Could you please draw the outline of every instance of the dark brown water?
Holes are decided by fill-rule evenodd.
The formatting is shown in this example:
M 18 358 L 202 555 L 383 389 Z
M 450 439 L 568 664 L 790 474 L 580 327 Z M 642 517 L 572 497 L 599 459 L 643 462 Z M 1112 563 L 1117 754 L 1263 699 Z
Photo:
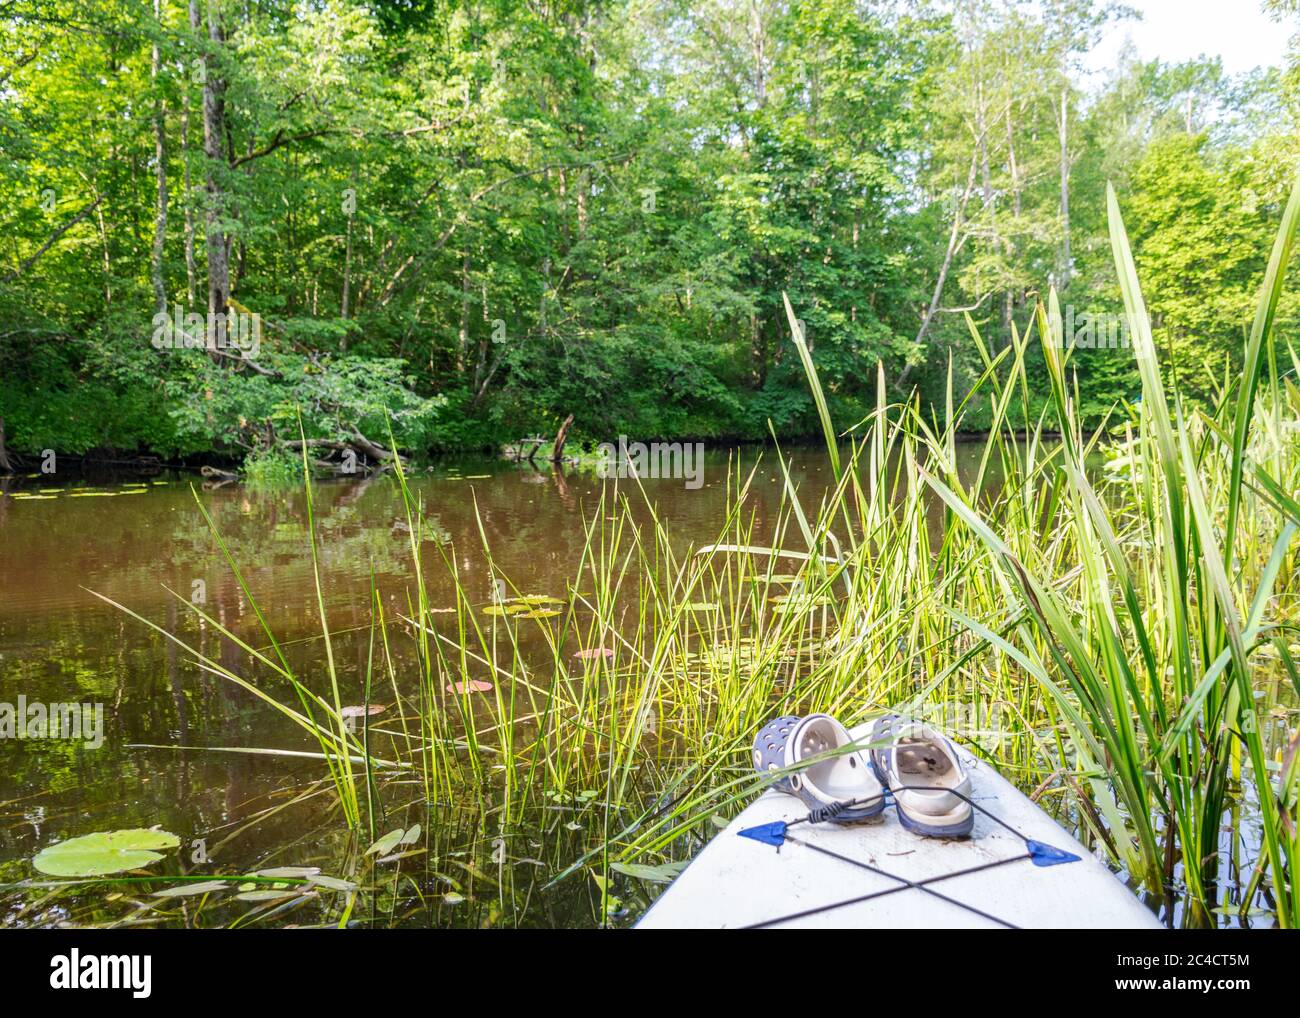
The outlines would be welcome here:
M 8 480 L 0 500 L 0 702 L 102 704 L 103 745 L 84 739 L 0 739 L 0 883 L 31 878 L 31 856 L 55 841 L 95 831 L 158 825 L 182 838 L 176 872 L 239 872 L 274 865 L 320 865 L 331 873 L 348 850 L 325 794 L 294 801 L 324 770 L 317 760 L 144 746 L 318 749 L 309 736 L 249 692 L 200 668 L 187 652 L 96 594 L 116 602 L 259 683 L 283 702 L 293 702 L 292 690 L 266 677 L 237 644 L 201 622 L 182 602 L 191 601 L 254 648 L 268 642 L 195 501 L 194 486 L 295 671 L 309 677 L 324 672 L 303 492 L 204 486 L 188 475 L 58 481 L 43 476 Z M 603 482 L 592 470 L 565 472 L 474 460 L 440 464 L 411 481 L 426 510 L 426 530 L 442 540 L 424 547 L 430 604 L 454 604 L 451 577 L 438 549 L 452 556 L 462 585 L 483 605 L 494 598 L 482 542 L 485 535 L 498 571 L 527 592 L 564 594 L 584 545 L 583 520 L 600 511 Z M 392 477 L 364 481 L 319 483 L 314 494 L 325 601 L 345 703 L 363 702 L 372 576 L 392 615 L 405 611 L 414 586 L 401 492 Z M 683 546 L 715 539 L 725 519 L 728 473 L 754 466 L 760 450 L 707 454 L 698 489 L 680 479 L 644 479 L 645 492 Z M 781 500 L 780 472 L 770 455 L 757 474 L 750 500 L 757 535 L 769 534 Z M 467 860 L 502 853 L 487 830 L 459 830 L 450 816 L 430 835 Z M 798 451 L 792 473 L 811 509 L 824 489 L 830 468 L 824 453 Z M 593 922 L 588 888 L 571 901 L 550 894 L 540 924 Z M 44 909 L 8 915 L 9 922 L 51 922 L 72 916 L 61 899 Z M 75 913 L 76 921 L 120 919 L 120 907 Z M 519 858 L 537 855 L 541 831 L 516 847 Z M 457 916 L 421 914 L 411 921 L 458 922 Z M 651 516 L 643 501 L 632 499 L 631 511 L 643 521 Z M 547 831 L 546 849 L 575 832 Z M 541 866 L 515 869 L 543 876 Z M 401 913 L 373 920 L 402 921 Z
M 267 645 L 252 604 L 259 605 L 295 673 L 326 682 L 303 494 L 298 489 L 260 491 L 237 485 L 206 487 L 187 475 L 59 481 L 41 477 L 0 480 L 0 702 L 93 704 L 102 707 L 102 746 L 96 738 L 0 738 L 0 885 L 33 880 L 32 856 L 57 841 L 94 832 L 156 825 L 181 837 L 181 848 L 149 871 L 175 875 L 249 872 L 271 866 L 318 866 L 327 874 L 371 873 L 368 891 L 346 922 L 381 925 L 591 925 L 601 920 L 600 896 L 588 879 L 547 886 L 558 870 L 590 848 L 592 832 L 573 819 L 582 803 L 557 803 L 553 813 L 504 829 L 483 816 L 438 803 L 430 809 L 415 786 L 407 799 L 389 790 L 381 830 L 421 822 L 420 857 L 371 868 L 357 865 L 367 845 L 347 834 L 319 760 L 223 750 L 317 750 L 313 739 L 250 692 L 198 666 L 192 656 L 122 607 L 198 648 L 284 703 L 294 702 L 292 690 L 253 662 L 247 652 L 187 609 L 190 601 L 251 647 Z M 489 605 L 495 594 L 482 542 L 487 539 L 496 568 L 521 591 L 566 595 L 584 545 L 584 521 L 612 509 L 600 500 L 610 486 L 591 471 L 558 471 L 486 461 L 439 463 L 411 481 L 426 517 L 425 578 L 432 606 L 454 604 L 449 563 L 476 604 Z M 404 612 L 414 588 L 402 497 L 394 479 L 317 483 L 314 494 L 324 594 L 344 703 L 363 703 L 373 579 L 391 619 Z M 0 886 L 0 926 L 129 922 L 216 926 L 237 922 L 245 909 L 195 911 L 184 898 L 169 913 L 137 906 L 157 884 L 133 890 L 118 885 L 76 892 Z M 708 453 L 698 489 L 678 479 L 645 479 L 643 488 L 675 543 L 700 545 L 717 538 L 726 518 L 728 479 L 755 466 L 760 449 Z M 747 504 L 757 541 L 768 540 L 778 520 L 783 484 L 770 453 L 758 469 Z M 794 450 L 792 473 L 805 506 L 813 512 L 831 476 L 824 452 Z M 199 509 L 200 502 L 216 523 L 253 596 L 246 596 Z M 320 922 L 311 905 L 256 920 L 274 925 Z M 628 882 L 622 922 L 636 915 L 638 882 Z M 963 472 L 974 472 L 979 446 L 958 447 Z M 648 524 L 651 512 L 639 496 L 628 500 L 633 517 Z

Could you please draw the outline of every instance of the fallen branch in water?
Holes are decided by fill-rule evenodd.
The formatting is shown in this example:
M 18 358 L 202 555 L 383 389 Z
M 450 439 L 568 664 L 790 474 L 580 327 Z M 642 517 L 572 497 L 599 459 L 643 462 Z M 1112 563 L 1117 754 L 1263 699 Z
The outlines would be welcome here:
M 374 462 L 358 472 L 371 473 L 391 467 L 395 461 L 393 452 L 379 445 L 353 429 L 353 437 L 349 440 L 343 441 L 325 438 L 319 438 L 284 440 L 282 444 L 289 449 L 300 451 L 304 448 L 313 449 L 327 449 L 342 453 L 350 452 Z M 350 473 L 355 472 L 329 460 L 314 459 L 315 466 L 338 473 Z M 408 462 L 408 457 L 399 454 L 398 458 L 404 464 Z

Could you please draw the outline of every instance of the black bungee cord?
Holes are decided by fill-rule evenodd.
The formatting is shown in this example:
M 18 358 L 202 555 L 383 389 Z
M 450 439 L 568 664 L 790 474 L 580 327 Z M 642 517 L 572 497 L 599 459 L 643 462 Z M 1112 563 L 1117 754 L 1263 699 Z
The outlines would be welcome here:
M 788 841 L 897 882 L 898 886 L 761 921 L 741 928 L 762 928 L 913 889 L 918 890 L 1007 928 L 1019 929 L 1012 923 L 934 890 L 927 885 L 1017 862 L 1028 860 L 1037 866 L 1044 867 L 1079 861 L 1079 856 L 1025 836 L 966 794 L 943 786 L 901 785 L 886 789 L 879 795 L 831 803 L 814 808 L 805 816 L 789 821 L 781 820 L 741 830 L 738 835 L 778 848 Z M 900 809 L 896 791 L 944 791 L 959 798 L 1022 841 L 1026 848 L 1025 853 L 917 881 L 916 882 L 787 834 L 789 828 L 804 823 L 816 824 L 832 819 L 851 807 L 874 802 L 883 797 L 886 803 Z

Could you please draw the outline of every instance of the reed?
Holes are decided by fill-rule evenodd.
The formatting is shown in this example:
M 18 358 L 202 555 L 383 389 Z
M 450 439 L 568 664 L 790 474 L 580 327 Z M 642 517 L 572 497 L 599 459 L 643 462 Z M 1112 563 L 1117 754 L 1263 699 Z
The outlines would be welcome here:
M 1182 901 L 1189 924 L 1264 907 L 1282 927 L 1300 924 L 1296 811 L 1300 757 L 1293 705 L 1300 681 L 1291 644 L 1300 622 L 1300 566 L 1293 538 L 1300 521 L 1300 359 L 1279 367 L 1273 321 L 1300 214 L 1300 188 L 1286 208 L 1239 375 L 1207 410 L 1189 405 L 1163 378 L 1117 201 L 1109 195 L 1112 243 L 1144 389 L 1140 404 L 1117 406 L 1102 430 L 1080 424 L 1055 294 L 997 351 L 968 323 L 985 371 L 959 400 L 951 379 L 941 412 L 888 400 L 881 370 L 875 411 L 845 432 L 835 427 L 792 308 L 786 306 L 834 467 L 834 484 L 813 511 L 805 510 L 780 445 L 773 452 L 784 490 L 779 517 L 760 541 L 748 496 L 756 474 L 735 464 L 728 477 L 728 513 L 699 543 L 670 532 L 635 481 L 611 483 L 583 519 L 585 541 L 568 587 L 545 612 L 477 604 L 459 578 L 453 549 L 423 540 L 424 507 L 395 456 L 393 477 L 406 509 L 412 567 L 404 612 L 390 618 L 376 592 L 364 677 L 368 706 L 373 683 L 389 686 L 398 711 L 356 733 L 345 724 L 307 492 L 325 677 L 309 682 L 293 673 L 232 558 L 229 563 L 264 628 L 271 650 L 251 648 L 195 606 L 190 607 L 296 693 L 296 708 L 192 648 L 201 667 L 247 688 L 295 721 L 317 744 L 346 826 L 376 831 L 377 818 L 411 801 L 478 812 L 503 830 L 558 809 L 578 823 L 580 847 L 550 861 L 552 883 L 594 877 L 596 921 L 607 922 L 621 881 L 646 894 L 646 867 L 682 862 L 759 787 L 748 761 L 752 736 L 773 714 L 828 710 L 850 725 L 888 708 L 921 714 L 945 725 L 1106 855 L 1139 889 Z M 958 470 L 957 448 L 969 410 L 982 400 L 993 412 L 973 473 Z M 1031 359 L 1045 359 L 1052 400 L 1037 420 L 1028 416 Z M 455 612 L 433 611 L 424 576 L 444 568 L 456 584 Z M 527 578 L 502 576 L 479 529 L 490 570 L 516 598 L 529 594 Z M 1221 890 L 1223 858 L 1242 869 L 1233 889 Z

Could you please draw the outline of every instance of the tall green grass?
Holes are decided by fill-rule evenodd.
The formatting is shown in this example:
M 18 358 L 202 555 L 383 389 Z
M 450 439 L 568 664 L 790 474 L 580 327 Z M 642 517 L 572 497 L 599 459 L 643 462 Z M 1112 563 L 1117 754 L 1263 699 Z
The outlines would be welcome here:
M 601 923 L 612 909 L 615 874 L 688 858 L 757 788 L 747 757 L 753 734 L 774 714 L 826 710 L 851 724 L 889 707 L 939 720 L 1110 858 L 1139 888 L 1183 901 L 1189 924 L 1264 905 L 1282 927 L 1300 923 L 1296 805 L 1300 766 L 1293 704 L 1300 688 L 1291 642 L 1300 623 L 1300 566 L 1292 538 L 1300 521 L 1300 364 L 1277 370 L 1274 316 L 1300 213 L 1300 189 L 1287 206 L 1237 380 L 1205 411 L 1166 388 L 1118 205 L 1110 194 L 1111 238 L 1144 392 L 1139 405 L 1117 407 L 1104 429 L 1083 429 L 1055 294 L 997 351 L 968 323 L 985 370 L 960 400 L 951 379 L 942 411 L 888 401 L 881 371 L 874 413 L 842 433 L 831 419 L 811 355 L 787 302 L 794 342 L 807 374 L 834 468 L 831 489 L 807 507 L 782 449 L 773 451 L 784 493 L 778 518 L 760 534 L 749 495 L 756 473 L 734 466 L 727 476 L 728 510 L 713 534 L 682 536 L 658 515 L 636 482 L 613 484 L 585 512 L 583 550 L 553 615 L 475 603 L 449 546 L 423 539 L 424 506 L 397 458 L 391 479 L 405 503 L 412 569 L 404 611 L 390 617 L 376 594 L 363 684 L 389 687 L 399 709 L 357 732 L 345 724 L 306 483 L 325 677 L 309 681 L 293 672 L 232 559 L 230 564 L 267 635 L 270 651 L 249 646 L 195 606 L 188 606 L 294 691 L 296 708 L 194 649 L 200 667 L 245 686 L 297 723 L 316 742 L 348 827 L 374 829 L 387 806 L 417 790 L 421 802 L 476 811 L 503 831 L 557 808 L 580 823 L 586 847 L 555 864 L 553 882 L 593 879 Z M 970 473 L 957 468 L 965 415 L 979 403 L 993 418 Z M 1028 408 L 1032 362 L 1042 357 L 1051 383 L 1050 407 L 1037 419 L 1012 420 L 1012 407 Z M 444 569 L 456 590 L 453 613 L 431 605 L 426 575 Z M 501 575 L 480 527 L 489 569 L 516 598 L 534 594 L 526 577 Z M 1220 888 L 1223 852 L 1247 867 L 1241 887 Z M 1097 469 L 1103 451 L 1121 451 L 1117 469 Z
M 1023 665 L 1058 706 L 1087 771 L 1110 840 L 1128 870 L 1153 889 L 1172 881 L 1176 860 L 1193 903 L 1204 909 L 1218 871 L 1220 832 L 1244 752 L 1263 835 L 1253 881 L 1268 880 L 1279 923 L 1292 927 L 1300 915 L 1294 872 L 1297 861 L 1294 740 L 1280 776 L 1272 774 L 1255 700 L 1255 678 L 1264 670 L 1250 657 L 1275 639 L 1278 624 L 1269 618 L 1279 572 L 1295 559 L 1291 547 L 1300 514 L 1248 448 L 1270 331 L 1300 212 L 1300 188 L 1287 207 L 1267 272 L 1236 392 L 1225 392 L 1215 416 L 1192 412 L 1174 392 L 1171 409 L 1122 217 L 1113 190 L 1107 193 L 1112 245 L 1144 392 L 1140 412 L 1127 437 L 1142 471 L 1124 517 L 1095 491 L 1085 466 L 1086 443 L 1071 399 L 1056 294 L 1037 315 L 1061 436 L 1061 467 L 1066 477 L 1060 521 L 1070 529 L 1079 578 L 1065 591 L 1051 581 L 1061 571 L 1018 556 L 969 502 L 934 476 L 926 480 L 985 545 L 1002 591 L 1005 618 L 1017 618 L 1013 638 L 985 635 L 1007 654 L 1020 650 Z M 1266 480 L 1276 497 L 1261 501 L 1244 486 L 1248 468 Z M 1263 414 L 1278 413 L 1277 388 Z

